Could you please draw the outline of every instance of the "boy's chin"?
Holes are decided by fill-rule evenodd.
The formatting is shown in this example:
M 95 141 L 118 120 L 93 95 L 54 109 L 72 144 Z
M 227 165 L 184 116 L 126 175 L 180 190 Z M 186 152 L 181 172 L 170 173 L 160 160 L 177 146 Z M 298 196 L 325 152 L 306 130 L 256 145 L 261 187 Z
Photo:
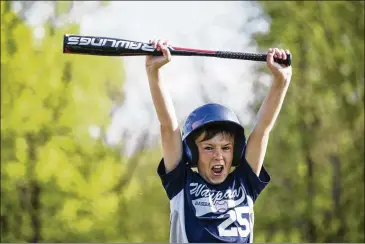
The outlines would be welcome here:
M 217 185 L 223 183 L 227 177 L 228 174 L 225 172 L 224 172 L 220 175 L 216 175 L 210 171 L 209 174 L 201 174 L 203 173 L 199 172 L 199 168 L 198 171 L 201 177 L 208 183 L 213 185 Z
M 210 177 L 209 179 L 209 183 L 212 184 L 221 184 L 226 179 L 226 175 L 220 175 L 222 176 L 218 176 Z

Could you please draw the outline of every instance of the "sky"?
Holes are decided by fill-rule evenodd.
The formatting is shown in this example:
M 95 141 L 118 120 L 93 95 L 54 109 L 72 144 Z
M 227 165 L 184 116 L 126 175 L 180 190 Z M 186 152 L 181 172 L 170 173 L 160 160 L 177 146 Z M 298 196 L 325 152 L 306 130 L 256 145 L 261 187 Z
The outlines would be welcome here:
M 270 26 L 265 19 L 259 19 L 254 22 L 248 22 L 249 19 L 258 16 L 261 11 L 257 6 L 247 1 L 201 1 L 163 1 L 149 2 L 137 1 L 132 2 L 124 1 L 111 1 L 108 6 L 100 8 L 95 2 L 76 2 L 72 11 L 63 22 L 76 22 L 80 24 L 81 30 L 79 34 L 84 35 L 102 36 L 147 42 L 154 38 L 166 39 L 174 46 L 227 51 L 263 53 L 250 41 L 250 34 L 254 32 L 266 32 Z M 161 69 L 162 78 L 169 90 L 172 97 L 179 122 L 182 123 L 191 111 L 206 102 L 213 102 L 220 103 L 229 107 L 236 113 L 244 125 L 254 118 L 247 107 L 254 97 L 252 90 L 252 84 L 255 78 L 253 71 L 254 66 L 266 64 L 249 61 L 223 59 L 207 57 L 179 57 L 173 56 L 171 62 Z M 114 145 L 121 139 L 124 132 L 129 131 L 128 145 L 125 149 L 127 154 L 133 152 L 138 138 L 144 130 L 149 130 L 151 146 L 158 142 L 159 126 L 149 91 L 148 81 L 144 67 L 145 57 L 123 57 L 118 59 L 122 60 L 126 75 L 126 81 L 120 85 L 125 94 L 125 103 L 113 111 L 113 119 L 108 129 L 106 140 L 110 145 Z M 46 16 L 52 14 L 52 8 L 48 2 L 39 2 L 34 10 L 28 13 L 29 22 L 35 26 L 39 25 Z M 90 130 L 93 135 L 97 135 L 97 125 L 91 125 Z M 35 35 L 42 35 L 42 28 L 36 28 Z M 208 101 L 203 101 L 203 94 L 208 95 Z

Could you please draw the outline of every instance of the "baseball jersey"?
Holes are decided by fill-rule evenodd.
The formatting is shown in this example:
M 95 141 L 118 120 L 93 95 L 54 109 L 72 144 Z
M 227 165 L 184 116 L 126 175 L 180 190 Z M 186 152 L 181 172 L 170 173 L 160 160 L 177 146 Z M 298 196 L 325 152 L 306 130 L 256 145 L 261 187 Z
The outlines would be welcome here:
M 254 214 L 253 207 L 255 201 L 260 193 L 270 181 L 270 176 L 263 166 L 258 178 L 244 158 L 239 166 L 234 169 L 221 184 L 215 185 L 208 183 L 196 172 L 195 172 L 182 161 L 178 165 L 175 169 L 166 174 L 164 162 L 162 158 L 157 170 L 163 186 L 170 201 L 170 243 L 196 243 L 207 242 L 211 243 L 226 242 L 253 243 L 253 237 Z

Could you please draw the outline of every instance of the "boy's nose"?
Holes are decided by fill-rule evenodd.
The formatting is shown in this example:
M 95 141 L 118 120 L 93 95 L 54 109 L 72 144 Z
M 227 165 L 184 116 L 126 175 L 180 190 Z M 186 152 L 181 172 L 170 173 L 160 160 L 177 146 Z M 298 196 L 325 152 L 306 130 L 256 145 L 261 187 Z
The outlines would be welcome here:
M 214 157 L 216 160 L 220 160 L 223 159 L 222 150 L 219 148 L 218 147 L 215 151 Z

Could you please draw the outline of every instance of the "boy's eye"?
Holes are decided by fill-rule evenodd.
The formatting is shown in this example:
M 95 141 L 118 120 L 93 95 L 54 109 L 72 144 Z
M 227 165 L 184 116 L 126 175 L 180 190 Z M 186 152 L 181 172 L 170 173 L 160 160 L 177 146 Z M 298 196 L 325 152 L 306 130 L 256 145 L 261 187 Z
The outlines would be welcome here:
M 208 146 L 203 148 L 206 150 L 212 150 L 213 148 Z
M 223 147 L 223 150 L 230 150 L 230 147 Z

